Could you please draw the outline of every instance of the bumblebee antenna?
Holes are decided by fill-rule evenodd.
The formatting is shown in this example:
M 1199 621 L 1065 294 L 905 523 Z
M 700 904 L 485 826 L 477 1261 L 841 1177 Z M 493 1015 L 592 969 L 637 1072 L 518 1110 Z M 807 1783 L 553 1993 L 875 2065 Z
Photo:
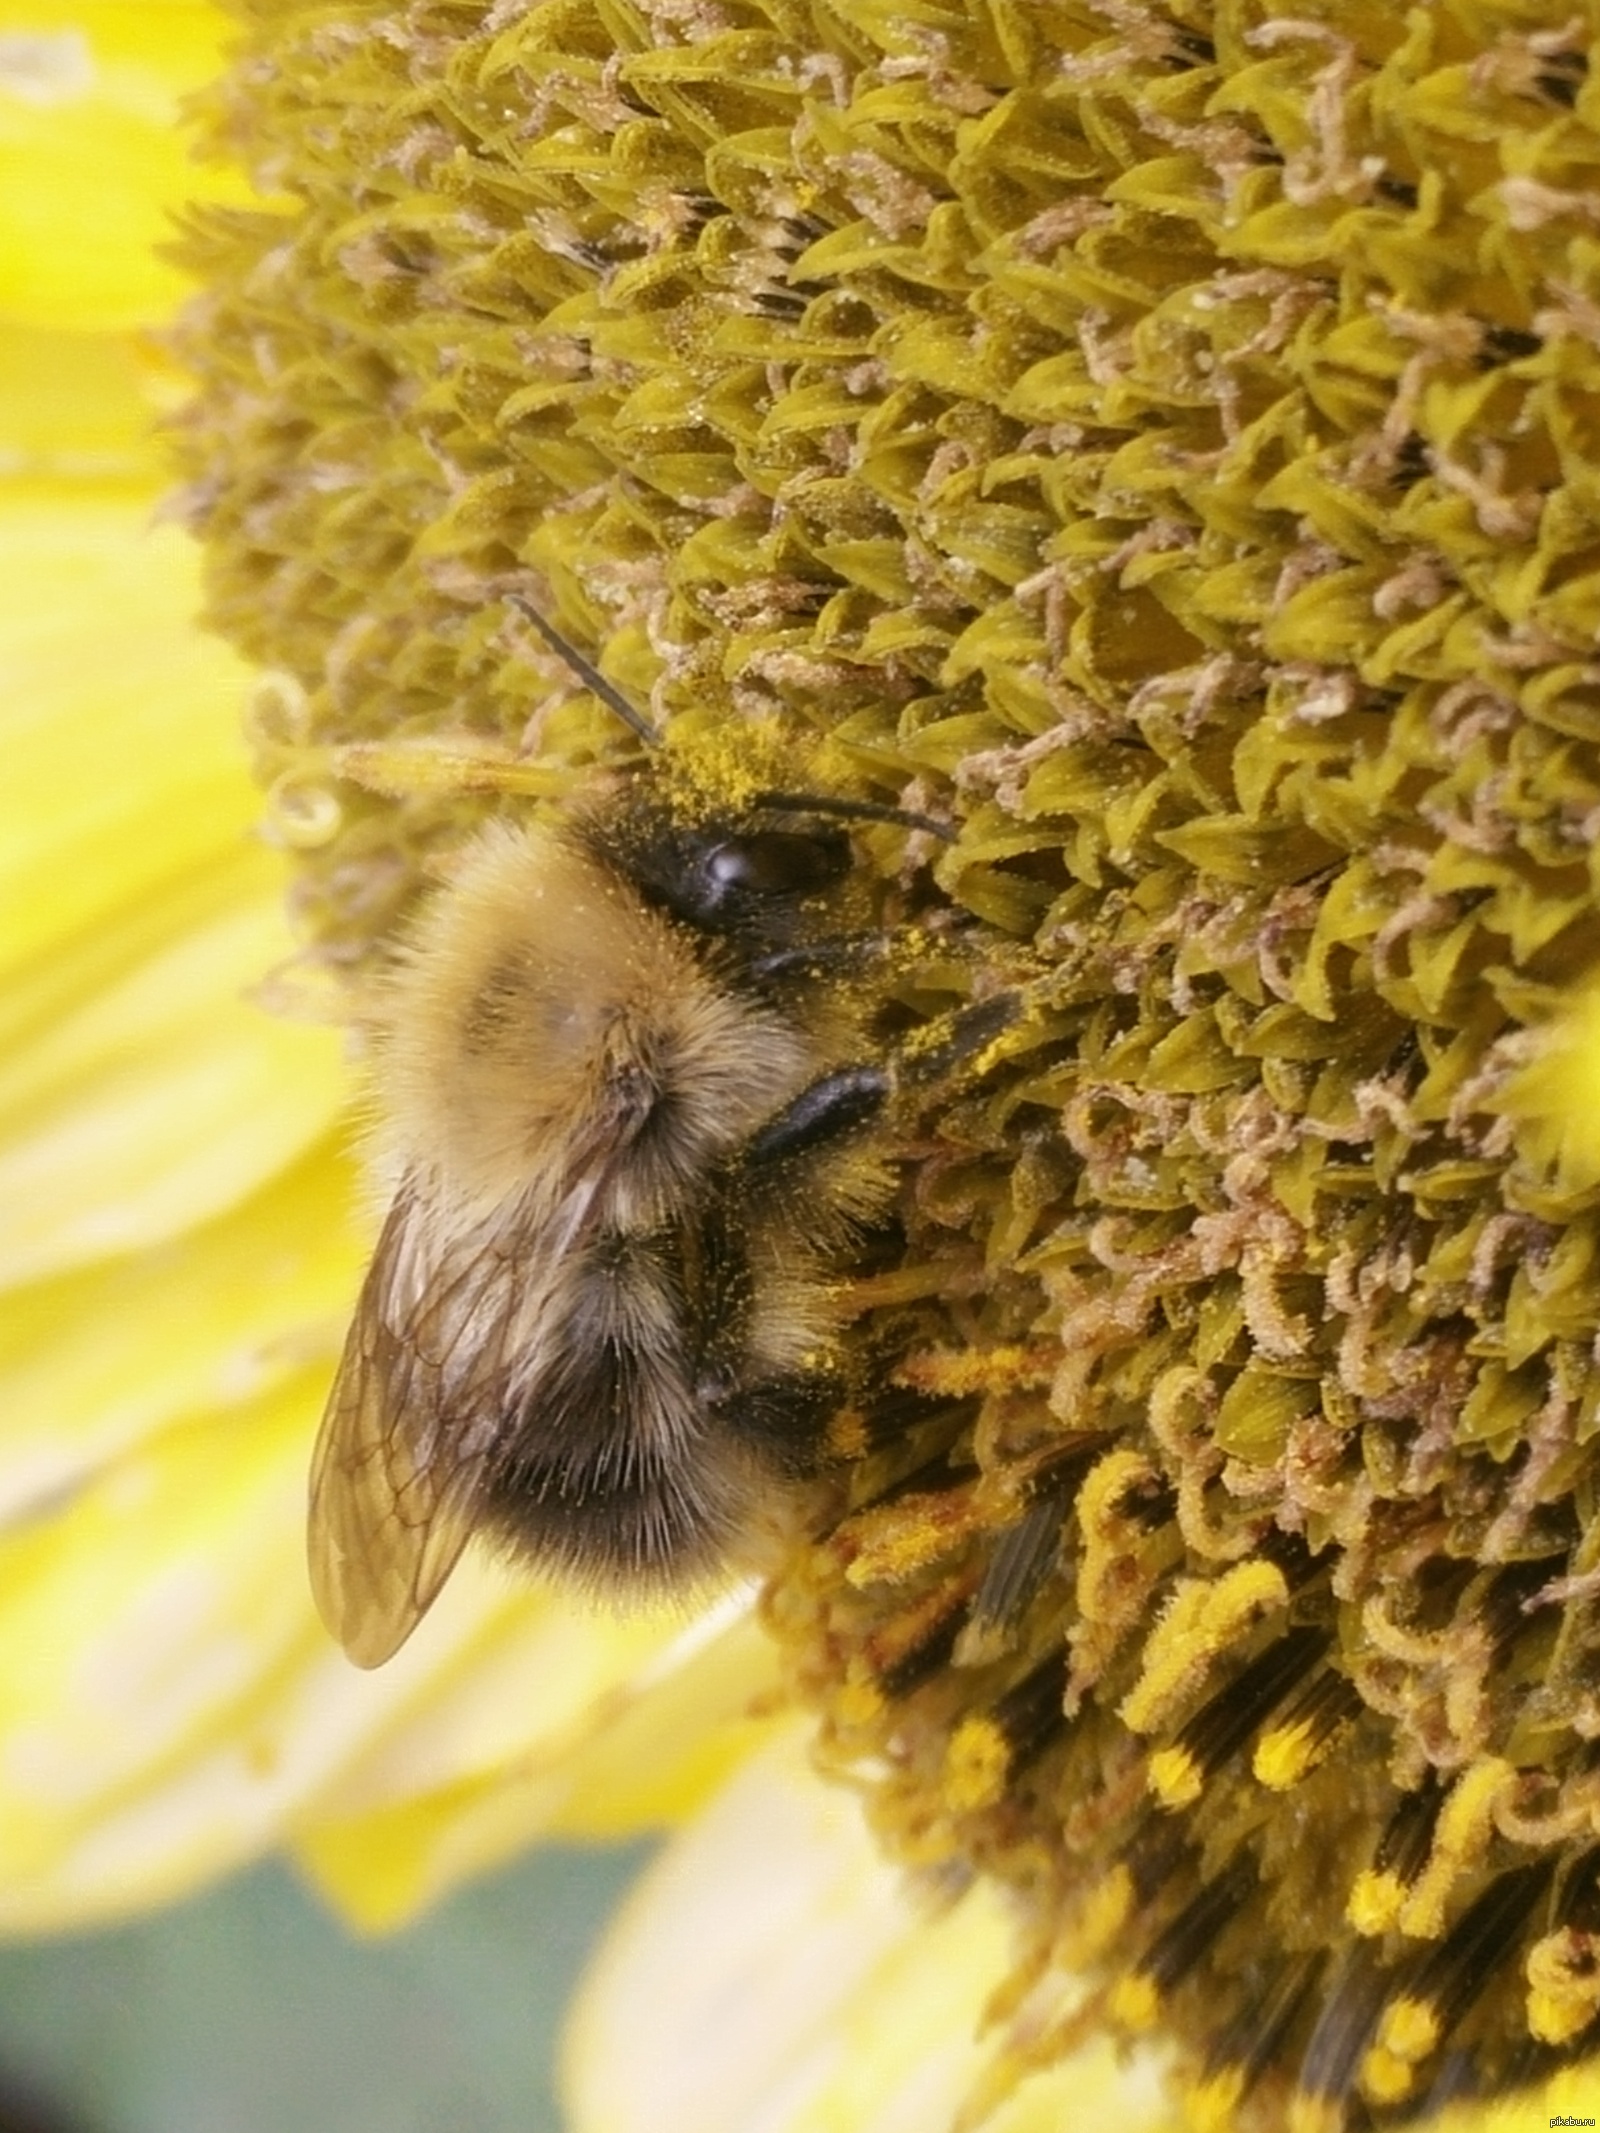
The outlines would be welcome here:
M 507 601 L 521 613 L 547 645 L 592 694 L 610 709 L 650 747 L 660 747 L 663 734 L 611 682 L 524 597 L 511 592 Z
M 580 682 L 650 747 L 661 746 L 663 734 L 622 692 L 525 597 L 511 592 L 506 598 Z M 773 811 L 882 822 L 928 832 L 947 844 L 956 841 L 952 826 L 935 818 L 880 803 L 826 796 L 764 791 L 755 796 L 755 805 Z

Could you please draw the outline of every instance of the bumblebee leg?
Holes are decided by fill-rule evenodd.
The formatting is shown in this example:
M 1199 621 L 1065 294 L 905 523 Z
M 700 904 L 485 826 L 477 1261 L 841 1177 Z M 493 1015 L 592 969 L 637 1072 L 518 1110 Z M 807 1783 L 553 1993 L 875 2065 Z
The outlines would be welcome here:
M 974 1002 L 939 1019 L 928 1027 L 924 1041 L 907 1047 L 898 1057 L 898 1080 L 912 1087 L 945 1079 L 974 1061 L 991 1042 L 1019 1018 L 1022 1004 L 1018 994 L 1007 992 Z
M 756 1132 L 744 1153 L 745 1169 L 756 1172 L 816 1147 L 826 1146 L 876 1118 L 887 1103 L 892 1084 L 888 1071 L 877 1066 L 863 1065 L 836 1070 L 811 1084 Z
M 811 1084 L 757 1131 L 745 1152 L 744 1165 L 750 1172 L 781 1163 L 808 1150 L 827 1146 L 880 1116 L 897 1082 L 913 1087 L 941 1080 L 968 1064 L 1018 1016 L 1019 1002 L 1009 993 L 972 1004 L 932 1024 L 929 1041 L 900 1055 L 893 1072 L 883 1066 L 861 1065 L 838 1069 Z

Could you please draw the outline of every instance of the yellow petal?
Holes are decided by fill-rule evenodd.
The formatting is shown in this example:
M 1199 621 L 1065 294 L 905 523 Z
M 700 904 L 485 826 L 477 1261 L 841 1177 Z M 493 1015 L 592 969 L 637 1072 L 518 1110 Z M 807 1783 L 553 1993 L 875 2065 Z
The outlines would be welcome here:
M 352 1670 L 314 1617 L 305 1581 L 302 1532 L 307 1445 L 327 1373 L 300 1373 L 268 1395 L 171 1430 L 105 1466 L 67 1505 L 0 1539 L 0 1931 L 27 1931 L 93 1922 L 172 1898 L 261 1851 L 290 1825 L 315 1826 L 320 1802 L 386 1738 L 411 1744 L 424 1783 L 539 1739 L 551 1714 L 586 1694 L 614 1648 L 603 1630 L 563 1620 L 556 1602 L 516 1587 L 482 1563 L 465 1564 L 403 1654 L 379 1675 Z
M 159 447 L 152 433 L 152 403 L 164 386 L 165 374 L 156 357 L 133 336 L 38 329 L 0 322 L 0 471 L 11 481 L 46 478 L 136 484 L 151 491 L 163 478 Z
M 64 1508 L 0 1539 L 0 1924 L 14 1931 L 105 1916 L 177 1893 L 264 1842 L 292 1798 L 339 1749 L 337 1728 L 320 1724 L 295 1734 L 282 1720 L 292 1678 L 322 1682 L 325 1704 L 334 1677 L 296 1573 L 307 1403 L 303 1384 L 205 1423 L 175 1430 L 127 1460 L 109 1465 Z
M 195 559 L 176 532 L 144 533 L 142 501 L 45 489 L 7 498 L 0 519 L 0 650 L 9 683 L 0 712 L 7 790 L 0 840 L 0 898 L 8 914 L 0 955 L 8 990 L 0 1016 L 0 1282 L 17 1284 L 168 1238 L 215 1215 L 281 1169 L 327 1128 L 342 1098 L 344 1074 L 334 1036 L 271 1020 L 246 995 L 292 948 L 280 911 L 281 864 L 247 840 L 258 803 L 246 779 L 233 713 L 242 694 L 242 668 L 194 631 Z
M 719 1611 L 688 1628 L 673 1617 L 624 1620 L 547 1603 L 535 1635 L 507 1656 L 508 1678 L 473 1683 L 473 1695 L 517 1716 L 517 1727 L 465 1781 L 427 1783 L 448 1741 L 456 1772 L 468 1766 L 458 1749 L 467 1736 L 487 1737 L 481 1715 L 449 1699 L 418 1714 L 414 1729 L 390 1734 L 319 1808 L 317 1822 L 297 1846 L 301 1863 L 318 1888 L 364 1930 L 390 1929 L 464 1878 L 501 1863 L 539 1837 L 616 1838 L 687 1813 L 770 1733 L 775 1659 L 746 1604 Z
M 193 1419 L 223 1404 L 257 1397 L 320 1358 L 330 1362 L 342 1329 L 342 1301 L 354 1294 L 369 1238 L 354 1217 L 356 1194 L 351 1167 L 320 1141 L 262 1191 L 158 1251 L 136 1254 L 31 1287 L 0 1305 L 0 1517 L 60 1494 L 102 1464 L 175 1421 Z M 314 1401 L 307 1401 L 307 1431 L 314 1420 Z
M 0 1073 L 0 1284 L 11 1285 L 170 1238 L 228 1208 L 326 1132 L 343 1099 L 343 1074 L 334 1036 L 272 1020 L 246 997 L 247 989 L 287 947 L 271 858 L 244 851 L 207 886 L 216 913 L 167 940 L 124 976 L 14 1052 Z
M 942 1912 L 917 1901 L 879 1855 L 850 1794 L 825 1785 L 807 1769 L 795 1729 L 741 1771 L 645 1875 L 610 1932 L 571 2017 L 564 2057 L 564 2085 L 572 2133 L 827 2133 L 928 2133 L 949 2126 L 984 2062 L 973 2027 L 988 1995 L 1005 1977 L 1013 1951 L 1003 1901 L 992 1888 L 975 1888 Z M 1069 2124 L 1079 2133 L 1151 2133 L 1172 2124 L 1148 2063 L 1124 2073 L 1107 2046 L 1024 2088 L 992 2123 L 997 2133 L 1032 2133 Z
M 0 808 L 0 974 L 20 972 L 57 944 L 112 914 L 131 919 L 152 885 L 177 879 L 200 862 L 238 850 L 261 810 L 245 772 L 239 730 L 247 683 L 244 666 L 192 623 L 199 597 L 196 553 L 176 528 L 147 529 L 149 498 L 44 486 L 6 492 L 0 512 L 0 754 L 7 772 Z
M 142 0 L 138 6 L 10 0 L 0 11 L 0 318 L 53 328 L 117 327 L 162 319 L 186 290 L 182 275 L 155 251 L 172 236 L 171 212 L 201 191 L 239 193 L 239 183 L 196 170 L 179 119 L 180 99 L 216 71 L 223 23 L 219 10 L 184 0 Z
M 298 1828 L 337 1839 L 355 1800 L 449 1797 L 559 1744 L 588 1703 L 613 1697 L 651 1638 L 645 1627 L 572 1614 L 481 1562 L 466 1563 L 402 1655 L 379 1676 L 352 1670 L 312 1614 L 303 1561 L 305 1469 L 332 1353 L 307 1370 L 300 1358 L 317 1324 L 293 1326 L 328 1267 L 300 1221 L 274 1236 L 273 1214 L 328 1212 L 343 1179 L 314 1178 L 310 1161 L 249 1207 L 161 1256 L 149 1254 L 59 1286 L 70 1299 L 100 1281 L 106 1302 L 152 1307 L 147 1333 L 66 1313 L 39 1326 L 25 1307 L 7 1340 L 34 1347 L 31 1377 L 0 1348 L 6 1474 L 13 1487 L 78 1484 L 0 1541 L 0 1930 L 30 1930 L 94 1921 L 180 1894 Z M 353 1916 L 379 1916 L 385 1861 L 370 1850 L 339 1858 L 339 1876 Z M 50 1435 L 50 1387 L 62 1390 L 77 1433 L 63 1446 Z M 428 1893 L 437 1894 L 467 1868 L 451 1861 L 447 1829 Z M 184 1425 L 158 1429 L 160 1410 L 181 1412 L 204 1391 L 212 1404 Z M 275 1353 L 263 1340 L 273 1322 L 286 1327 Z M 146 1352 L 153 1370 L 121 1369 Z

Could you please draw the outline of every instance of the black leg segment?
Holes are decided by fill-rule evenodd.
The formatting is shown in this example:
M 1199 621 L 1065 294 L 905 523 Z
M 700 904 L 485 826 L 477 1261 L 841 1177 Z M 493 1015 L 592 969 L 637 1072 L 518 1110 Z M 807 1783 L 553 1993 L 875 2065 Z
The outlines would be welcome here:
M 782 1162 L 805 1151 L 832 1143 L 876 1118 L 883 1109 L 892 1087 L 888 1073 L 880 1067 L 864 1065 L 834 1070 L 805 1089 L 755 1133 L 746 1151 L 746 1165 L 751 1171 Z
M 930 1026 L 932 1041 L 910 1049 L 901 1058 L 899 1072 L 903 1083 L 914 1086 L 938 1081 L 958 1072 L 994 1039 L 1019 1019 L 1021 1002 L 1014 993 L 998 994 L 959 1009 Z

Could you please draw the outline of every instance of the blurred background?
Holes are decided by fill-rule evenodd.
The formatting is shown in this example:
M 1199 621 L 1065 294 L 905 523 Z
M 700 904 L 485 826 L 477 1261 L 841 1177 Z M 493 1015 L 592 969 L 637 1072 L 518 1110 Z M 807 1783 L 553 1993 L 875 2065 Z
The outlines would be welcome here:
M 607 1915 L 650 1849 L 645 1846 L 544 1849 L 490 1880 L 464 1889 L 395 1940 L 355 1941 L 280 1863 L 259 1865 L 177 1908 L 107 1932 L 0 1948 L 0 2133 L 389 2133 L 437 2133 L 445 2126 L 481 2133 L 560 2133 L 552 2065 L 560 2013 Z

